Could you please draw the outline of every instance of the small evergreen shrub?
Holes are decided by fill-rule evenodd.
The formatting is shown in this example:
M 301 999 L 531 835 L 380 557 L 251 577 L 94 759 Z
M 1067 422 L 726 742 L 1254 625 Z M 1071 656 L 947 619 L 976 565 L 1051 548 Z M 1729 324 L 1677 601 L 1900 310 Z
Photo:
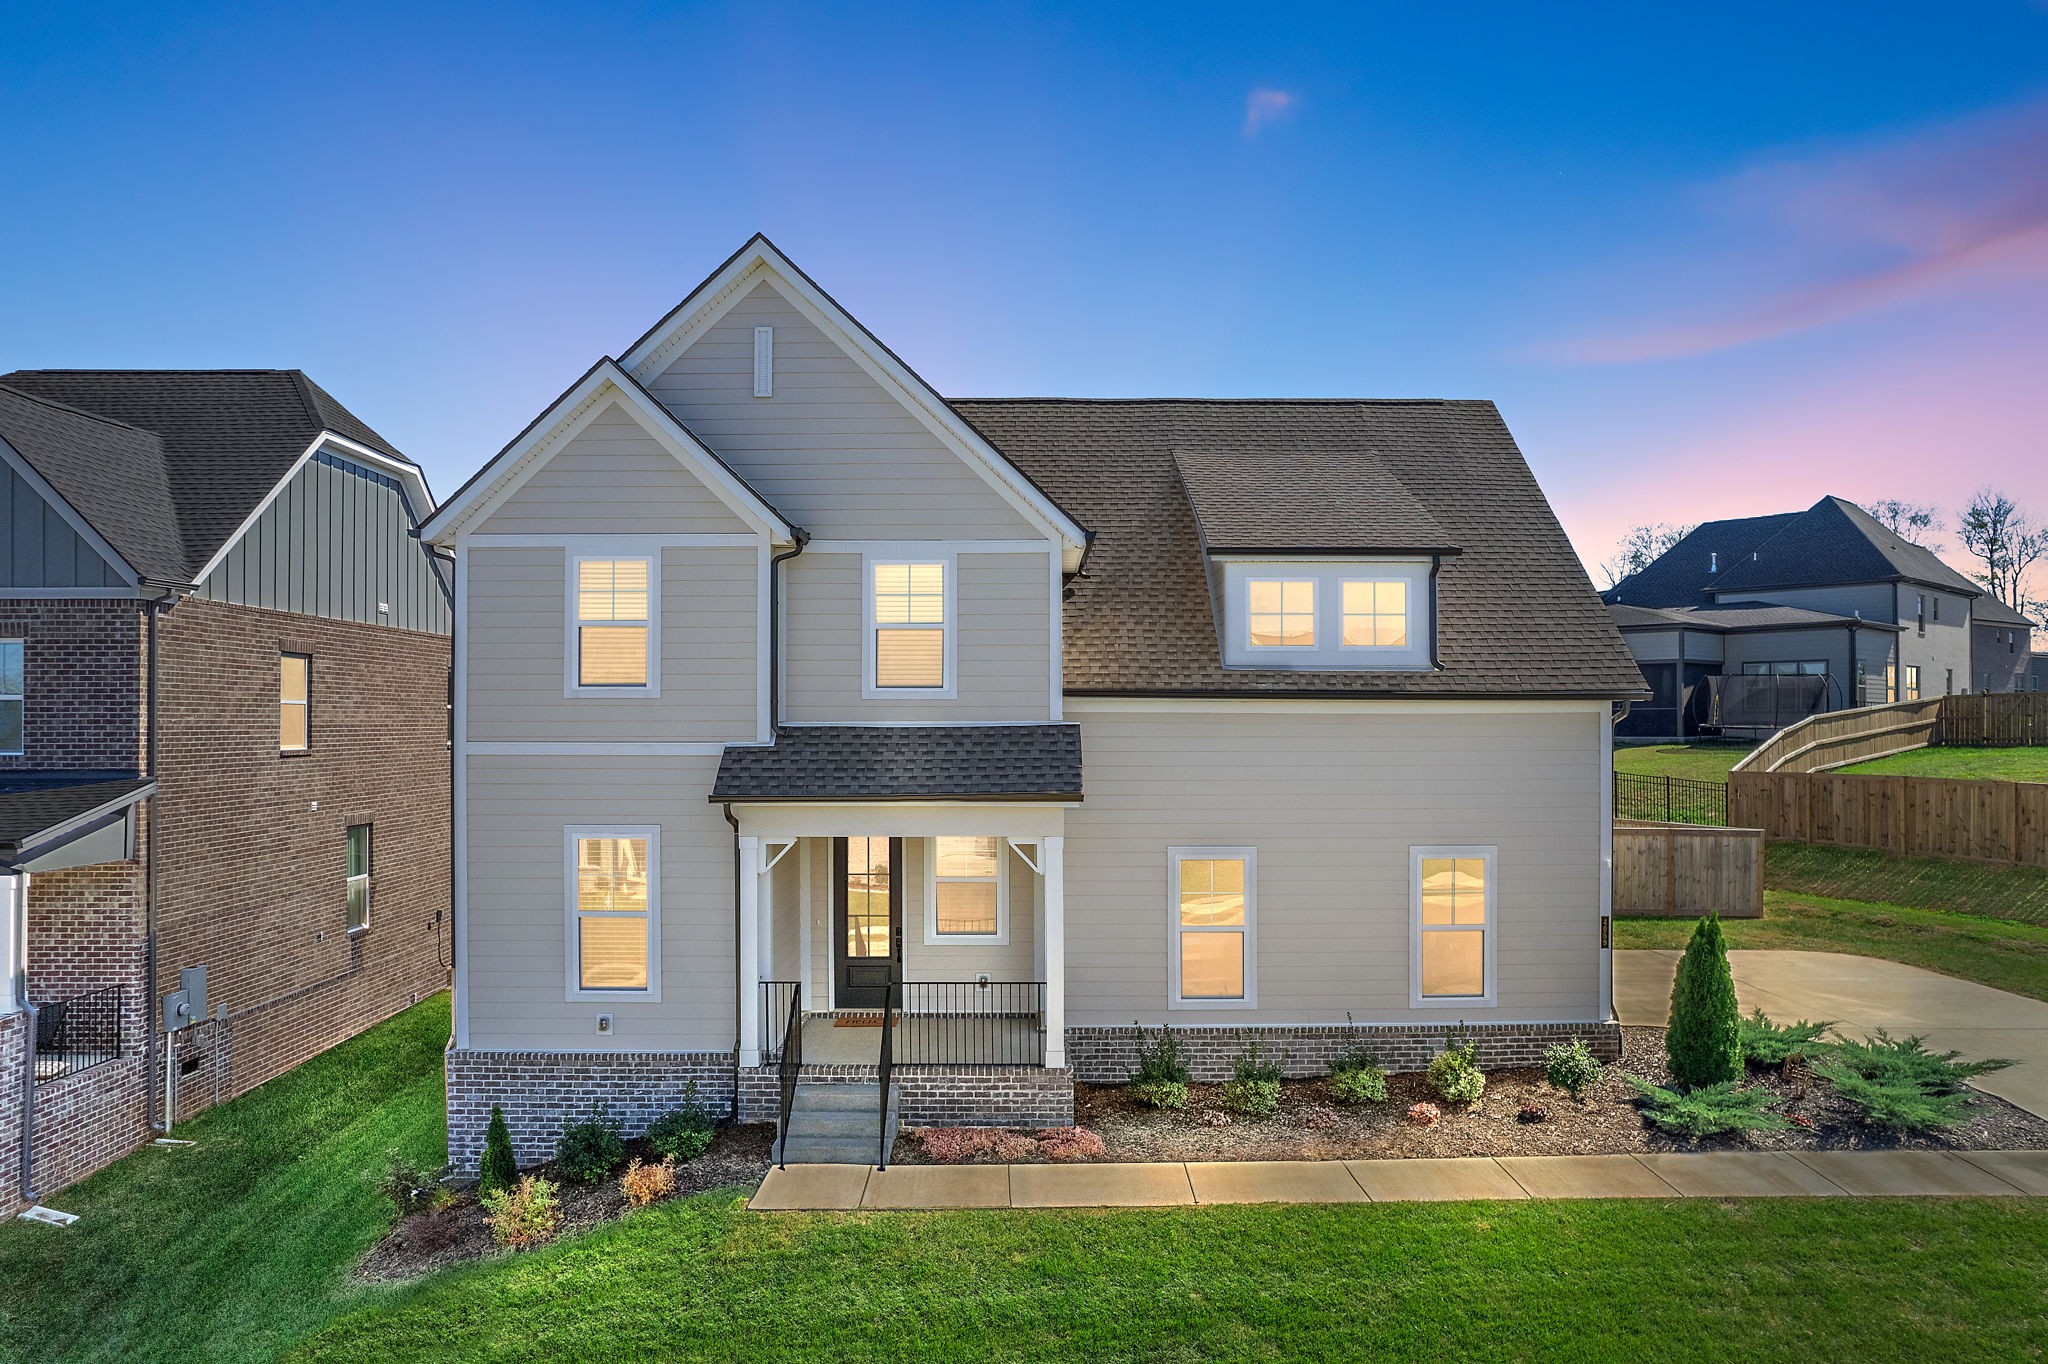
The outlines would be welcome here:
M 403 1217 L 415 1212 L 444 1209 L 454 1202 L 454 1193 L 446 1185 L 447 1165 L 429 1169 L 406 1157 L 394 1149 L 388 1153 L 384 1170 L 377 1180 L 379 1190 L 393 1205 L 398 1215 Z
M 1156 1041 L 1150 1040 L 1144 1028 L 1134 1022 L 1134 1040 L 1138 1066 L 1132 1077 L 1132 1084 L 1164 1081 L 1186 1085 L 1191 1078 L 1181 1054 L 1178 1041 L 1169 1026 L 1163 1025 L 1158 1030 Z
M 676 1166 L 674 1158 L 665 1156 L 659 1164 L 646 1165 L 637 1157 L 630 1160 L 620 1179 L 622 1192 L 630 1206 L 641 1209 L 671 1194 L 675 1188 Z
M 1220 1098 L 1224 1107 L 1249 1117 L 1268 1117 L 1277 1111 L 1281 1089 L 1281 1071 L 1279 1065 L 1262 1059 L 1257 1044 L 1254 1040 L 1236 1060 L 1234 1078 L 1223 1086 Z
M 1598 1082 L 1603 1072 L 1603 1065 L 1592 1053 L 1583 1039 L 1573 1038 L 1566 1042 L 1551 1046 L 1544 1052 L 1544 1068 L 1547 1082 L 1554 1088 L 1564 1091 L 1575 1101 L 1580 1100 L 1584 1092 Z
M 1680 1088 L 1692 1089 L 1734 1082 L 1741 1075 L 1740 1018 L 1719 917 L 1711 914 L 1699 921 L 1678 967 L 1671 998 L 1670 1018 L 1666 1036 L 1667 1059 L 1672 1077 Z
M 551 1182 L 529 1175 L 520 1178 L 514 1187 L 492 1191 L 482 1196 L 486 1222 L 497 1246 L 522 1249 L 549 1241 L 560 1230 L 561 1214 L 556 1198 L 557 1188 Z
M 557 1142 L 555 1165 L 566 1177 L 579 1183 L 594 1184 L 605 1181 L 619 1165 L 624 1156 L 624 1144 L 620 1127 L 605 1105 L 596 1102 L 586 1117 L 568 1125 Z
M 1426 1069 L 1425 1078 L 1430 1089 L 1446 1102 L 1467 1105 L 1478 1102 L 1483 1095 L 1486 1085 L 1485 1076 L 1477 1064 L 1477 1044 L 1464 1036 L 1461 1030 L 1448 1039 L 1446 1049 L 1433 1056 Z
M 649 1145 L 664 1158 L 686 1163 L 700 1156 L 710 1147 L 715 1135 L 716 1121 L 697 1099 L 695 1079 L 689 1082 L 683 1106 L 662 1115 L 647 1129 L 646 1138 Z
M 1155 1109 L 1180 1110 L 1186 1107 L 1189 1097 L 1188 1084 L 1172 1080 L 1154 1079 L 1134 1081 L 1130 1086 L 1133 1095 L 1142 1103 Z
M 1356 1106 L 1387 1101 L 1388 1095 L 1386 1073 L 1374 1064 L 1367 1067 L 1343 1070 L 1334 1073 L 1331 1082 L 1331 1093 L 1341 1102 Z
M 1759 1067 L 1780 1066 L 1795 1057 L 1809 1056 L 1825 1044 L 1821 1038 L 1835 1024 L 1831 1021 L 1812 1022 L 1801 1020 L 1789 1025 L 1777 1025 L 1758 1008 L 1749 1016 L 1738 1021 L 1738 1032 L 1741 1054 L 1745 1063 Z
M 1841 1062 L 1824 1061 L 1816 1063 L 1813 1070 L 1832 1085 L 1837 1095 L 1856 1108 L 1863 1122 L 1899 1133 L 1929 1133 L 1960 1124 L 1966 1119 L 1965 1102 L 1959 1094 L 1938 1092 L 1910 1080 L 1867 1078 Z
M 1844 1068 L 1865 1079 L 1883 1083 L 1911 1085 L 1931 1094 L 1954 1094 L 1971 1078 L 2003 1069 L 2016 1063 L 2005 1058 L 1963 1062 L 1959 1052 L 1930 1053 L 1919 1034 L 1895 1040 L 1881 1028 L 1870 1041 L 1838 1040 L 1826 1045 L 1828 1060 L 1833 1066 Z
M 517 1186 L 519 1173 L 508 1127 L 500 1107 L 493 1104 L 481 1164 L 480 1193 L 507 1190 Z
M 1662 1130 L 1695 1140 L 1720 1133 L 1753 1130 L 1782 1130 L 1792 1125 L 1783 1116 L 1767 1111 L 1774 1097 L 1765 1090 L 1737 1089 L 1733 1081 L 1724 1081 L 1683 1092 L 1650 1084 L 1632 1076 L 1628 1079 L 1641 1095 L 1643 1117 Z

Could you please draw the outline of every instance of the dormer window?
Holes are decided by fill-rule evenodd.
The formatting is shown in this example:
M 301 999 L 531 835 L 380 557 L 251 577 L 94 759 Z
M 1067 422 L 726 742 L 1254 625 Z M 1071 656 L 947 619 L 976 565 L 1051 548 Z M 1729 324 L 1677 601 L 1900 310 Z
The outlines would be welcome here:
M 1229 667 L 1310 670 L 1357 671 L 1421 669 L 1431 667 L 1429 605 L 1430 561 L 1356 558 L 1323 560 L 1221 559 L 1224 663 Z
M 1312 649 L 1316 647 L 1315 579 L 1279 579 L 1257 578 L 1248 582 L 1247 601 L 1248 646 L 1255 649 L 1275 648 Z
M 1343 583 L 1342 613 L 1343 647 L 1348 649 L 1381 648 L 1404 649 L 1408 643 L 1408 585 L 1404 579 L 1347 579 Z

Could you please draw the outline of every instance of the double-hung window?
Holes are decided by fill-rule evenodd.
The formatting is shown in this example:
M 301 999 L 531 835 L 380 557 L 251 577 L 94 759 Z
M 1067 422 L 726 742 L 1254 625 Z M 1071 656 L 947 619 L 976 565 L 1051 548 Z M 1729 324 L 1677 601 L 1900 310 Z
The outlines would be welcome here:
M 1411 848 L 1412 942 L 1412 1002 L 1417 1005 L 1445 1004 L 1486 1005 L 1494 1004 L 1495 888 L 1495 848 L 1462 846 Z
M 580 558 L 574 559 L 572 692 L 601 694 L 607 691 L 652 691 L 655 684 L 652 623 L 655 598 L 652 558 Z
M 25 753 L 25 641 L 18 639 L 0 639 L 0 754 L 19 755 Z
M 1256 1005 L 1256 854 L 1253 848 L 1187 847 L 1168 849 L 1169 920 L 1169 1006 L 1176 1008 L 1250 1008 Z
M 950 625 L 950 565 L 945 561 L 903 561 L 869 560 L 868 565 L 868 689 L 871 695 L 904 692 L 945 693 L 952 688 Z
M 1316 614 L 1316 581 L 1312 579 L 1285 579 L 1260 577 L 1247 580 L 1247 643 L 1251 649 L 1314 649 L 1317 643 Z
M 1002 883 L 1005 864 L 1003 840 L 996 837 L 935 837 L 931 846 L 932 872 L 928 885 L 927 943 L 1002 943 L 1006 941 L 1005 896 Z
M 279 669 L 279 745 L 281 753 L 307 752 L 310 738 L 310 684 L 311 660 L 309 654 L 281 653 Z
M 1920 699 L 1920 669 L 1918 665 L 1906 665 L 1904 669 L 1904 694 L 1902 699 L 1910 701 Z
M 615 828 L 571 827 L 566 832 L 568 871 L 568 990 L 571 998 L 658 998 L 659 832 L 653 825 Z
M 351 934 L 367 929 L 370 919 L 371 859 L 371 825 L 350 825 L 345 832 L 347 929 Z

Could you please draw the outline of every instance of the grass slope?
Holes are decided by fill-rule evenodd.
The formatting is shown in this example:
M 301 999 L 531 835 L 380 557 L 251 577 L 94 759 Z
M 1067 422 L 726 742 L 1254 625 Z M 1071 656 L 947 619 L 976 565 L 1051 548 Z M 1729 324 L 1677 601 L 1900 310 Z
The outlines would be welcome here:
M 1918 749 L 1836 769 L 1847 774 L 1911 775 L 1965 779 L 1991 779 L 2030 782 L 2048 782 L 2048 747 L 1977 748 L 1936 746 Z
M 1894 855 L 1878 851 L 1782 842 L 1771 842 L 1766 851 L 1766 883 L 1769 888 L 1835 899 L 1906 906 L 2048 927 L 2048 869 L 2017 865 Z
M 389 1228 L 390 1209 L 365 1178 L 394 1146 L 432 1165 L 446 1153 L 441 1057 L 448 1031 L 448 999 L 441 995 L 176 1130 L 193 1148 L 147 1148 L 49 1201 L 83 1219 L 68 1230 L 12 1222 L 0 1227 L 0 1360 L 270 1360 L 338 1308 L 347 1268 Z
M 1706 781 L 1725 781 L 1730 769 L 1751 751 L 1750 745 L 1727 743 L 1664 744 L 1629 744 L 1617 742 L 1613 755 L 1614 771 L 1647 775 L 1662 775 Z

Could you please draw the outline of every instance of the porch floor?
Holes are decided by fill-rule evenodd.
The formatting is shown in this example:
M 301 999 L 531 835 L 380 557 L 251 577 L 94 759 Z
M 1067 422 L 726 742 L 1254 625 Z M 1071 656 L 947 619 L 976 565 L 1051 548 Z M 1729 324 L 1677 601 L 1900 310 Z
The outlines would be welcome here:
M 897 1015 L 891 1055 L 900 1064 L 986 1064 L 1041 1065 L 1041 1026 L 1035 1018 Z M 879 1065 L 882 1030 L 879 1026 L 837 1026 L 831 1015 L 806 1016 L 803 1029 L 803 1060 L 806 1065 Z

